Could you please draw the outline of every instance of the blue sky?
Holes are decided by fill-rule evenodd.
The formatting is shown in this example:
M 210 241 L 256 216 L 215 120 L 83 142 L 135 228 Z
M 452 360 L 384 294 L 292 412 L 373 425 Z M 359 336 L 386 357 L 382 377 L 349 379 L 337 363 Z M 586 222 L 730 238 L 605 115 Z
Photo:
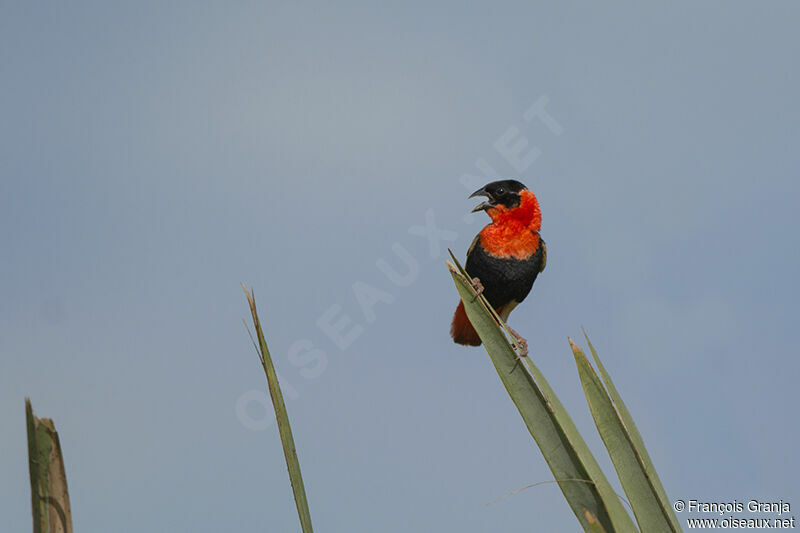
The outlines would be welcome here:
M 316 529 L 320 531 L 573 531 L 578 525 L 555 485 L 533 488 L 486 508 L 485 504 L 524 485 L 553 478 L 482 350 L 453 345 L 447 331 L 458 297 L 443 263 L 448 246 L 462 257 L 486 215 L 470 215 L 469 184 L 512 175 L 538 193 L 549 265 L 509 323 L 528 338 L 531 351 L 609 475 L 614 473 L 589 416 L 566 339 L 586 327 L 637 421 L 670 497 L 713 501 L 781 499 L 800 506 L 795 339 L 800 259 L 796 229 L 800 128 L 799 7 L 795 3 L 687 2 L 659 6 L 625 3 L 496 4 L 308 5 L 289 3 L 6 3 L 0 7 L 0 288 L 0 514 L 9 531 L 30 527 L 23 401 L 29 394 L 38 414 L 55 418 L 65 455 L 75 526 L 79 531 L 295 531 L 297 522 L 276 429 L 254 391 L 265 393 L 264 377 L 240 319 L 249 314 L 239 282 L 253 287 L 287 399 Z M 356 297 L 366 288 L 379 300 L 366 312 Z M 525 113 L 537 102 L 548 112 L 550 123 Z M 341 322 L 347 343 L 318 324 Z M 387 265 L 405 276 L 386 277 Z

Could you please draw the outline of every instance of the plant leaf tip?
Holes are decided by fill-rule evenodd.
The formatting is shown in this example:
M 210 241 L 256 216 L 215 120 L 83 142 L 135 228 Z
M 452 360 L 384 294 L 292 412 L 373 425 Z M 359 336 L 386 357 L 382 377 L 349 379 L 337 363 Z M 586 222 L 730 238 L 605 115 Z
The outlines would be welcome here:
M 445 260 L 446 265 L 451 272 L 455 274 L 459 274 L 460 276 L 460 273 L 453 263 L 448 259 Z
M 573 354 L 576 358 L 581 357 L 579 358 L 583 358 L 585 357 L 584 353 L 580 347 L 570 338 L 568 338 L 569 343 L 572 350 Z
M 568 341 L 573 352 L 574 353 L 578 354 L 576 353 L 581 352 L 581 349 L 576 345 L 572 339 L 573 338 L 568 337 Z

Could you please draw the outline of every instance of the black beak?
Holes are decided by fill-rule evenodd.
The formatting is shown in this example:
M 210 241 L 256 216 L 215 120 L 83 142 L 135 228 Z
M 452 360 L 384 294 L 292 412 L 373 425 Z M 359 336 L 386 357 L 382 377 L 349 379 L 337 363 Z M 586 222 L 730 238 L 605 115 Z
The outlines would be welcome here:
M 470 195 L 469 198 L 475 198 L 473 197 L 483 196 L 489 199 L 489 201 L 486 201 L 479 204 L 471 211 L 472 213 L 477 212 L 482 210 L 486 210 L 494 207 L 493 200 L 492 196 L 484 189 L 486 188 L 481 188 Z

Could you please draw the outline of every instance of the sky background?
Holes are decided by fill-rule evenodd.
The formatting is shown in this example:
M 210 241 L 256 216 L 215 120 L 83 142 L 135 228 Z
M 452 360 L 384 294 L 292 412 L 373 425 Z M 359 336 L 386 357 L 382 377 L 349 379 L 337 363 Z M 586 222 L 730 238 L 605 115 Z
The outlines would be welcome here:
M 300 5 L 288 2 L 0 3 L 0 530 L 21 532 L 31 527 L 23 400 L 30 395 L 37 414 L 55 419 L 64 452 L 76 531 L 297 531 L 299 527 L 262 370 L 241 320 L 249 313 L 239 282 L 252 285 L 287 400 L 315 526 L 319 532 L 498 531 L 576 531 L 579 527 L 556 485 L 537 486 L 489 507 L 487 503 L 523 486 L 553 478 L 483 350 L 453 345 L 447 331 L 458 297 L 443 262 L 449 246 L 461 257 L 487 218 L 466 195 L 495 175 L 517 178 L 538 194 L 549 265 L 509 323 L 528 338 L 531 352 L 617 487 L 615 474 L 588 412 L 567 340 L 586 328 L 634 416 L 670 497 L 710 501 L 785 500 L 800 510 L 797 318 L 799 252 L 796 224 L 800 165 L 800 6 L 792 2 L 708 2 L 656 6 L 633 3 L 498 4 Z M 380 290 L 371 313 L 358 304 L 353 286 Z M 319 323 L 342 321 L 350 339 L 336 341 Z M 539 101 L 553 120 L 525 119 L 525 112 Z M 529 156 L 516 159 L 504 148 L 516 144 Z M 439 227 L 432 241 L 418 227 Z M 377 263 L 398 273 L 390 281 Z

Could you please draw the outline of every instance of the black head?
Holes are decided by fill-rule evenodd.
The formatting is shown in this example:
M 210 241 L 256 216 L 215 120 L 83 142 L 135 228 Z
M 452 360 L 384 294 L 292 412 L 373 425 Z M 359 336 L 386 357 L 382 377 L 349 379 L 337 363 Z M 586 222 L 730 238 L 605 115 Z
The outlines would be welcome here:
M 474 208 L 471 212 L 490 209 L 496 206 L 501 205 L 507 208 L 512 208 L 520 205 L 520 192 L 526 189 L 525 185 L 518 181 L 509 179 L 489 183 L 469 196 L 471 198 L 478 196 L 484 196 L 488 198 L 488 201 L 483 202 Z

